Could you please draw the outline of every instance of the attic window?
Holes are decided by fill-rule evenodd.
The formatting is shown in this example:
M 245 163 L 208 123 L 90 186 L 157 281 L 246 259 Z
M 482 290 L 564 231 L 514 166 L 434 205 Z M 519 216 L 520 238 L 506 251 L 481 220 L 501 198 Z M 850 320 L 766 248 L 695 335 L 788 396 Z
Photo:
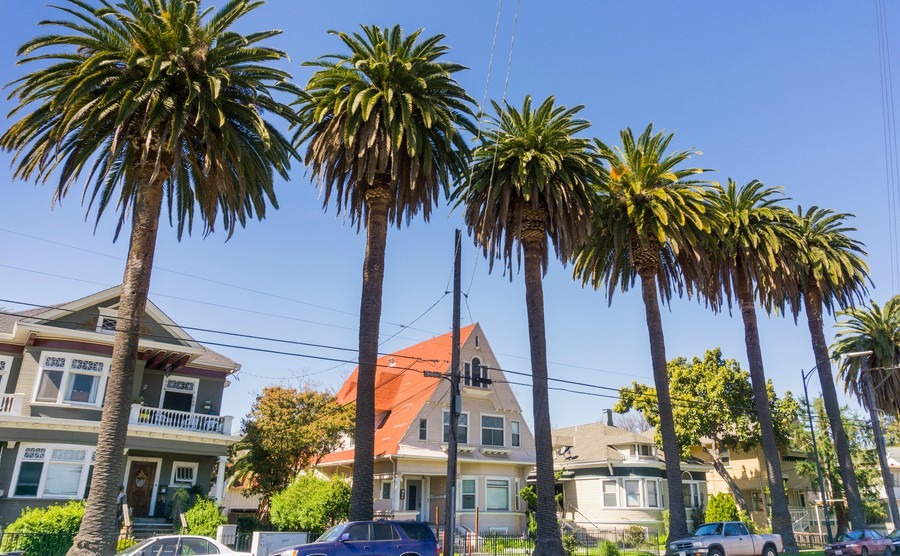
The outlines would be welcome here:
M 471 363 L 464 363 L 464 385 L 481 388 L 488 388 L 489 384 L 488 379 L 488 368 L 482 365 L 481 361 L 477 356 L 471 360 Z
M 117 308 L 105 307 L 101 307 L 99 310 L 99 316 L 98 316 L 96 332 L 107 334 L 114 334 L 116 329 Z
M 474 345 L 475 343 L 475 348 L 478 349 L 480 348 L 479 341 L 479 336 L 477 335 L 475 335 L 475 340 Z

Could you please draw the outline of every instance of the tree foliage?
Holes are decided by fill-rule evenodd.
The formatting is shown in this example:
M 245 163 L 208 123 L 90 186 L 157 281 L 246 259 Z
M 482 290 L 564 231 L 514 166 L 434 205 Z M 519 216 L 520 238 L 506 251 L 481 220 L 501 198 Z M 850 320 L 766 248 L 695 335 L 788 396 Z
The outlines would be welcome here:
M 242 423 L 243 439 L 232 448 L 234 459 L 231 476 L 247 485 L 247 494 L 263 494 L 260 510 L 264 513 L 270 497 L 289 486 L 298 473 L 317 463 L 320 458 L 338 448 L 343 434 L 353 430 L 353 407 L 339 405 L 333 395 L 306 387 L 301 389 L 279 386 L 271 386 L 263 389 Z
M 198 535 L 210 537 L 215 537 L 218 526 L 227 523 L 226 517 L 222 515 L 220 509 L 213 500 L 206 498 L 201 498 L 184 514 L 186 525 L 182 530 L 182 534 Z
M 46 554 L 51 553 L 64 545 L 71 544 L 81 524 L 85 509 L 84 501 L 71 501 L 64 504 L 56 504 L 41 508 L 24 508 L 19 517 L 4 529 L 4 533 L 23 533 L 23 535 L 4 535 L 0 547 L 3 552 L 20 550 L 28 554 Z
M 724 492 L 709 496 L 705 517 L 705 522 L 728 521 L 736 521 L 740 520 L 740 515 L 736 504 L 730 493 Z
M 351 486 L 343 476 L 336 474 L 327 479 L 310 472 L 303 472 L 287 488 L 273 497 L 271 503 L 271 523 L 281 530 L 308 531 L 312 533 L 320 533 L 335 524 L 348 519 L 350 507 Z

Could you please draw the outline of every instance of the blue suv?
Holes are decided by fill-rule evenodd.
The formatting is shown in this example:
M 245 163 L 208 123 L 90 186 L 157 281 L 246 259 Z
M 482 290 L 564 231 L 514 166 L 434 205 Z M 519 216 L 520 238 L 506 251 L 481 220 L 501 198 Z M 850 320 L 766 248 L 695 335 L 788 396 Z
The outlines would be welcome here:
M 292 547 L 272 554 L 271 556 L 438 556 L 437 539 L 427 523 L 412 521 L 382 521 L 347 522 L 333 527 L 327 531 L 313 543 Z

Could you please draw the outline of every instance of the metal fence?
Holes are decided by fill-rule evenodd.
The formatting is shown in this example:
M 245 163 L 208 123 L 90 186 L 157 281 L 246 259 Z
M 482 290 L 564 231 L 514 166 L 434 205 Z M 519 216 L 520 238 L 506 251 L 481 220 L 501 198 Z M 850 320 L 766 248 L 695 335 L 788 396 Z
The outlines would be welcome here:
M 665 547 L 658 532 L 637 527 L 620 530 L 595 530 L 579 529 L 563 533 L 564 548 L 573 556 L 662 556 L 665 552 Z M 471 533 L 457 534 L 454 543 L 455 553 L 467 555 L 514 556 L 530 556 L 534 548 L 534 540 L 527 535 L 515 534 L 500 534 L 493 532 L 483 532 L 479 534 Z
M 73 537 L 67 534 L 33 533 L 0 532 L 0 554 L 15 554 L 25 556 L 64 556 L 72 544 Z

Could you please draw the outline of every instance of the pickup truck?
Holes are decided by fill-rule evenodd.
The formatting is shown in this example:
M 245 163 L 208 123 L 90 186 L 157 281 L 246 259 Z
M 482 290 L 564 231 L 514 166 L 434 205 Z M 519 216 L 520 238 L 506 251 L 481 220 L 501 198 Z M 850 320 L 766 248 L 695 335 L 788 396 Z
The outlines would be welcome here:
M 692 537 L 671 542 L 669 546 L 672 556 L 777 556 L 783 549 L 782 539 L 778 534 L 751 535 L 745 524 L 738 522 L 714 522 L 702 525 L 696 531 Z

